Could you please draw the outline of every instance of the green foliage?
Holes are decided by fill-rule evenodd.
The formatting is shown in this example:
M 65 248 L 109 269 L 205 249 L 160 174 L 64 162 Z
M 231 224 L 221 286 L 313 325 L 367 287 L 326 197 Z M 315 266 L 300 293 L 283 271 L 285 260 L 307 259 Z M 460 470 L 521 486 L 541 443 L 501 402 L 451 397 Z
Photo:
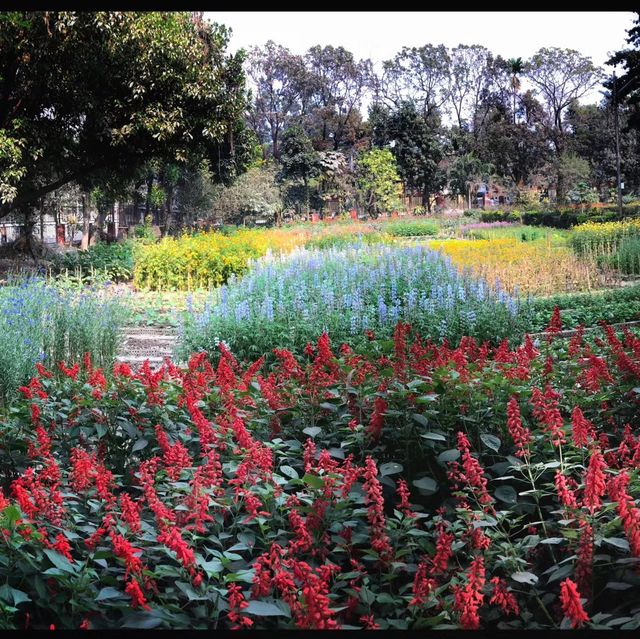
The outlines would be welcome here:
M 588 327 L 595 327 L 600 320 L 612 323 L 640 320 L 640 286 L 636 285 L 606 291 L 584 294 L 558 295 L 542 298 L 535 298 L 531 299 L 532 323 L 530 328 L 531 332 L 543 331 L 549 324 L 555 306 L 561 310 L 563 325 L 567 328 L 576 328 L 580 323 Z
M 385 232 L 393 236 L 401 237 L 424 236 L 434 236 L 439 233 L 440 227 L 437 222 L 426 220 L 419 220 L 415 221 L 390 222 L 384 225 Z
M 91 247 L 86 251 L 71 251 L 55 256 L 52 262 L 51 270 L 54 275 L 63 275 L 72 276 L 80 282 L 90 283 L 97 278 L 108 280 L 112 282 L 125 282 L 131 280 L 133 276 L 134 264 L 135 242 L 131 240 L 111 244 L 99 243 Z M 145 229 L 146 227 L 135 227 Z
M 6 106 L 0 111 L 0 193 L 5 204 L 0 207 L 0 214 L 25 205 L 34 205 L 40 198 L 66 182 L 79 181 L 89 190 L 105 177 L 129 176 L 151 159 L 184 163 L 190 158 L 211 155 L 221 161 L 230 156 L 229 138 L 245 107 L 241 53 L 229 57 L 225 51 L 229 34 L 224 27 L 210 25 L 187 12 L 28 11 L 2 14 L 2 37 L 0 41 L 0 103 Z
M 402 188 L 395 158 L 389 149 L 373 149 L 362 153 L 358 158 L 357 181 L 360 198 L 370 215 L 376 217 L 383 212 L 390 212 L 399 208 Z
M 251 168 L 243 174 L 230 186 L 221 186 L 216 189 L 214 199 L 212 203 L 212 212 L 216 219 L 227 224 L 243 224 L 246 218 L 254 219 L 259 218 L 273 222 L 283 207 L 282 197 L 276 179 L 275 167 L 268 166 L 261 168 Z

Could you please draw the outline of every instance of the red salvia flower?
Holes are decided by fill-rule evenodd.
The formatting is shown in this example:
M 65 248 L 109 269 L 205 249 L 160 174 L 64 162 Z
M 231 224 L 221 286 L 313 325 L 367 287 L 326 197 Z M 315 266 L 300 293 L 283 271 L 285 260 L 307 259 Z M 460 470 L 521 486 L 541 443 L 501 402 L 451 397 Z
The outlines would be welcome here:
M 558 334 L 562 329 L 562 321 L 559 307 L 556 305 L 553 310 L 548 327 L 545 329 L 548 334 L 548 342 L 552 341 L 554 336 Z
M 516 447 L 515 455 L 518 457 L 523 457 L 527 454 L 529 444 L 532 439 L 530 430 L 522 425 L 521 416 L 517 399 L 514 395 L 510 399 L 507 405 L 507 427 Z
M 52 544 L 52 548 L 67 558 L 70 562 L 74 562 L 71 553 L 71 547 L 67 538 L 60 532 L 56 537 L 54 543 Z
M 508 589 L 505 580 L 498 577 L 493 577 L 489 582 L 494 585 L 493 593 L 489 601 L 489 604 L 495 604 L 499 606 L 504 614 L 507 615 L 512 614 L 518 616 L 520 613 L 516 597 Z
M 562 607 L 565 616 L 569 618 L 574 629 L 582 627 L 584 623 L 590 620 L 582 605 L 579 592 L 576 584 L 572 580 L 567 578 L 560 584 L 560 600 Z
M 44 367 L 41 362 L 37 362 L 35 365 L 38 373 L 40 377 L 47 378 L 52 378 L 53 374 Z
M 194 552 L 188 545 L 186 541 L 182 537 L 179 531 L 176 527 L 166 527 L 157 537 L 158 541 L 166 545 L 166 547 L 176 553 L 178 559 L 185 569 L 186 569 L 192 574 L 194 573 L 196 560 Z
M 119 498 L 121 513 L 121 519 L 128 525 L 129 529 L 132 533 L 140 532 L 140 514 L 141 504 L 133 501 L 127 493 L 122 493 Z
M 575 495 L 568 485 L 566 476 L 559 470 L 557 470 L 555 476 L 555 485 L 558 496 L 562 504 L 567 508 L 574 509 L 578 508 L 577 500 Z
M 384 413 L 387 409 L 388 405 L 384 398 L 377 396 L 374 400 L 374 408 L 367 431 L 374 442 L 378 441 L 382 433 L 382 429 L 384 422 Z
M 434 556 L 432 560 L 432 568 L 433 574 L 439 575 L 443 573 L 447 570 L 449 559 L 453 556 L 452 546 L 454 539 L 454 535 L 446 531 L 447 524 L 444 520 L 440 520 L 436 525 L 437 534 L 436 544 L 436 548 Z
M 585 476 L 583 501 L 583 505 L 588 508 L 592 515 L 601 505 L 601 499 L 606 489 L 606 479 L 604 470 L 608 467 L 599 449 L 595 447 L 591 453 L 588 467 Z
M 400 478 L 396 491 L 400 500 L 397 508 L 406 516 L 411 518 L 417 515 L 411 511 L 411 505 L 409 501 L 410 493 L 409 489 L 405 480 Z
M 360 617 L 360 621 L 363 625 L 363 630 L 379 630 L 380 628 L 379 624 L 376 623 L 373 614 L 368 615 L 364 615 Z
M 616 509 L 626 536 L 629 542 L 630 549 L 632 557 L 640 557 L 640 510 L 635 505 L 635 501 L 632 496 L 628 494 L 627 489 L 629 478 L 627 472 L 623 470 L 616 476 L 610 479 L 607 486 L 608 492 L 612 500 L 617 501 Z
M 580 408 L 577 405 L 572 412 L 572 434 L 574 445 L 577 447 L 583 447 L 587 445 L 590 439 L 595 440 L 596 435 L 594 427 L 584 416 Z
M 384 515 L 384 502 L 381 483 L 377 480 L 377 467 L 375 462 L 371 456 L 367 456 L 365 463 L 364 480 L 365 504 L 368 505 L 368 519 L 370 527 L 371 545 L 373 549 L 377 552 L 383 562 L 390 561 L 393 554 L 389 539 L 385 532 L 386 526 L 386 521 Z
M 249 606 L 245 599 L 239 586 L 232 582 L 228 587 L 228 596 L 229 606 L 228 619 L 233 624 L 230 629 L 235 630 L 245 628 L 249 628 L 254 625 L 252 620 L 240 612 Z
M 133 579 L 128 581 L 124 591 L 131 597 L 132 602 L 131 604 L 132 608 L 142 608 L 143 610 L 150 611 L 151 609 L 147 603 L 143 592 L 137 580 Z
M 454 609 L 459 614 L 462 627 L 467 630 L 475 630 L 479 628 L 480 624 L 480 619 L 478 611 L 484 600 L 484 595 L 482 592 L 485 582 L 485 575 L 484 560 L 482 556 L 477 556 L 472 562 L 469 572 L 466 585 L 464 587 L 456 586 L 454 589 Z
M 141 559 L 135 554 L 141 552 L 140 549 L 135 548 L 121 535 L 113 531 L 110 531 L 110 535 L 112 543 L 114 555 L 124 560 L 125 564 L 125 578 L 128 578 L 129 574 L 132 573 L 139 574 L 143 567 Z
M 470 444 L 466 436 L 462 431 L 457 431 L 457 447 L 461 454 L 461 461 L 462 471 L 459 470 L 459 466 L 457 462 L 450 463 L 452 470 L 449 471 L 449 475 L 452 480 L 466 485 L 473 490 L 476 498 L 480 504 L 487 505 L 492 503 L 493 499 L 489 494 L 487 490 L 487 480 L 484 476 L 484 472 L 479 462 L 470 453 Z
M 432 578 L 428 577 L 427 570 L 428 570 L 426 562 L 420 562 L 415 575 L 412 588 L 412 598 L 408 605 L 411 606 L 421 606 L 425 603 L 436 586 L 435 582 Z

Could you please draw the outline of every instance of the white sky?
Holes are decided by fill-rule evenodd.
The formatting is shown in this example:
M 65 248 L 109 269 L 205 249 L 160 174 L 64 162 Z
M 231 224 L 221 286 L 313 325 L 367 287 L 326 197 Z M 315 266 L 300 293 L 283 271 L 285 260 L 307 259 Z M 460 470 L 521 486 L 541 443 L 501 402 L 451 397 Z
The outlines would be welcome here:
M 428 43 L 445 45 L 450 48 L 460 44 L 479 44 L 506 58 L 518 57 L 527 58 L 540 48 L 553 46 L 574 49 L 591 58 L 596 65 L 603 66 L 611 53 L 626 46 L 627 31 L 632 25 L 636 14 L 630 11 L 586 12 L 368 12 L 253 12 L 205 12 L 206 19 L 227 25 L 233 31 L 229 47 L 231 51 L 265 43 L 270 39 L 296 53 L 302 53 L 315 44 L 341 46 L 351 51 L 356 58 L 369 58 L 376 62 L 391 58 L 404 46 L 421 46 Z M 602 97 L 597 90 L 584 97 L 581 102 L 597 102 Z M 613 67 L 605 66 L 605 74 L 610 74 Z

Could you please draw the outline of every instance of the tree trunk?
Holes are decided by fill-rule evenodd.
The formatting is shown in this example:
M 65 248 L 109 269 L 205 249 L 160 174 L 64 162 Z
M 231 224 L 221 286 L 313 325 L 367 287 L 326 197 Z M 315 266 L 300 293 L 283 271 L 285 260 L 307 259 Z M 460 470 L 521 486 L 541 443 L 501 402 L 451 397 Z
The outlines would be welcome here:
M 32 238 L 32 230 L 35 223 L 31 214 L 31 209 L 28 205 L 23 207 L 22 212 L 23 212 L 25 240 L 25 247 L 27 251 L 31 256 L 35 263 L 38 264 L 38 259 L 33 247 Z
M 86 193 L 82 193 L 82 236 L 80 249 L 84 251 L 88 249 L 89 245 L 90 237 L 90 214 L 88 204 L 88 198 Z
M 89 245 L 92 246 L 96 244 L 100 240 L 104 239 L 103 228 L 106 216 L 106 212 L 103 210 L 99 210 L 96 220 L 94 232 L 90 236 L 89 241 Z
M 146 197 L 145 206 L 144 222 L 146 223 L 146 217 L 150 214 L 151 198 L 153 183 L 153 176 L 147 179 L 147 193 Z
M 173 205 L 173 186 L 167 185 L 165 189 L 166 194 L 165 207 L 165 216 L 164 223 L 163 236 L 169 235 L 174 226 Z

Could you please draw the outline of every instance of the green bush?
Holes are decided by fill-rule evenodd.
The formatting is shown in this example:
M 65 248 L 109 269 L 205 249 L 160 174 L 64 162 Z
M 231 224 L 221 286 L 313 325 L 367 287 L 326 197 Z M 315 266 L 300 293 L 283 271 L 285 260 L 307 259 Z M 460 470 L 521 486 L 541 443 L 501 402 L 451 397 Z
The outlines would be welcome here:
M 384 226 L 384 230 L 390 235 L 400 237 L 425 236 L 433 236 L 437 235 L 440 229 L 436 222 L 429 220 L 420 220 L 416 221 L 412 221 L 392 222 L 388 223 Z
M 53 275 L 67 275 L 74 278 L 83 283 L 89 283 L 97 279 L 108 280 L 115 282 L 122 282 L 131 280 L 134 268 L 134 253 L 135 243 L 131 239 L 122 242 L 110 244 L 99 243 L 91 247 L 86 251 L 71 251 L 55 257 L 52 263 L 51 270 Z

